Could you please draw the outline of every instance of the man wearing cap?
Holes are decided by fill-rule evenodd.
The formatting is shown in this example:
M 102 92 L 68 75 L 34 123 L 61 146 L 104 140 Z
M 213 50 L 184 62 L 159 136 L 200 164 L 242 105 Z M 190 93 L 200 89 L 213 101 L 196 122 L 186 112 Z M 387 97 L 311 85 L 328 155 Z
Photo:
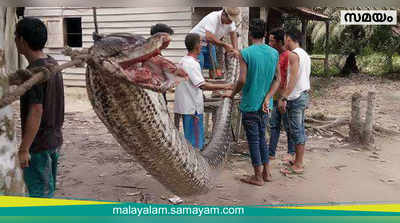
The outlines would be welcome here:
M 202 47 L 201 52 L 198 58 L 202 69 L 206 68 L 210 70 L 210 72 L 215 72 L 215 68 L 218 67 L 216 57 L 215 44 L 224 47 L 227 52 L 231 52 L 234 49 L 238 49 L 238 41 L 236 32 L 236 26 L 240 21 L 240 9 L 237 7 L 232 8 L 224 7 L 223 10 L 211 12 L 200 21 L 190 32 L 199 34 L 201 38 L 201 45 Z M 232 45 L 225 43 L 221 40 L 223 36 L 229 33 Z M 211 57 L 213 61 L 210 61 L 210 57 Z M 215 67 L 213 65 L 214 62 Z

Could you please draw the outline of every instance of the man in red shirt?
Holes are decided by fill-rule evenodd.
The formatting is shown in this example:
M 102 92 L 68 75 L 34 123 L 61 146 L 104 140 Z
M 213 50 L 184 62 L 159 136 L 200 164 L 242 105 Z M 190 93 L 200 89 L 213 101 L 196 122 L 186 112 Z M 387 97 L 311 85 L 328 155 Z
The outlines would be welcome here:
M 276 149 L 279 139 L 281 127 L 281 122 L 283 122 L 284 127 L 286 131 L 288 138 L 288 147 L 287 156 L 283 159 L 286 161 L 292 160 L 295 154 L 295 148 L 293 143 L 289 136 L 288 127 L 288 120 L 287 113 L 281 114 L 278 109 L 278 100 L 281 94 L 286 87 L 287 76 L 288 66 L 288 58 L 290 51 L 285 48 L 284 43 L 284 31 L 281 29 L 276 29 L 270 32 L 269 39 L 269 45 L 277 50 L 280 54 L 279 59 L 279 65 L 281 77 L 280 87 L 275 95 L 274 100 L 274 108 L 271 115 L 270 122 L 270 133 L 269 154 L 271 160 L 275 159 L 276 153 Z

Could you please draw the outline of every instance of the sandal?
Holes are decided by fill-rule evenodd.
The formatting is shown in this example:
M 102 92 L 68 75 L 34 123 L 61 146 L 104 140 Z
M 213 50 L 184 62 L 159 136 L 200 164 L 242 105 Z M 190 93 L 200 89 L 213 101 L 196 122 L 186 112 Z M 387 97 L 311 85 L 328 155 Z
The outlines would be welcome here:
M 292 160 L 287 160 L 289 161 L 284 161 L 282 164 L 282 165 L 287 166 L 293 166 L 294 165 L 294 161 Z
M 281 171 L 280 172 L 285 175 L 290 174 L 302 174 L 304 173 L 304 169 L 297 170 L 292 167 L 294 166 L 288 166 L 285 168 L 281 169 Z

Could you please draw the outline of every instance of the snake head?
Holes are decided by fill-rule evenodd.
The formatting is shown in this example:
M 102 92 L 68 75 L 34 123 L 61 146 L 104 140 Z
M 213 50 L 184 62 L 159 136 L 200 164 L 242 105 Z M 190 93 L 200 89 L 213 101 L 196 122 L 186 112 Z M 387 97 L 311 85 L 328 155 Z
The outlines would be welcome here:
M 158 33 L 146 39 L 144 37 L 127 33 L 115 33 L 103 37 L 96 40 L 90 51 L 92 58 L 97 58 L 95 62 L 102 68 L 102 74 L 114 76 L 125 80 L 137 86 L 159 92 L 164 92 L 175 86 L 181 81 L 188 79 L 186 72 L 167 59 L 161 56 L 161 51 L 167 48 L 171 40 L 169 34 L 165 33 Z

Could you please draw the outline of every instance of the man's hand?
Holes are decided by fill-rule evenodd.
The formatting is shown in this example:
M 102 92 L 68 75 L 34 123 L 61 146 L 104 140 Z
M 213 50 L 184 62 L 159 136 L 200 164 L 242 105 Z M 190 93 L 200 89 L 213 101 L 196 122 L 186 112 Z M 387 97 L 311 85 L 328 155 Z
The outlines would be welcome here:
M 227 98 L 225 97 L 230 98 L 232 99 L 234 96 L 232 95 L 232 91 L 231 90 L 224 92 L 225 93 L 221 96 L 224 98 Z
M 18 156 L 20 164 L 20 167 L 23 168 L 29 167 L 30 155 L 28 151 L 23 149 L 20 149 L 18 152 Z
M 278 104 L 278 108 L 281 114 L 287 113 L 286 112 L 286 110 L 287 102 L 280 99 Z
M 227 53 L 228 51 L 228 53 L 234 50 L 233 46 L 231 45 L 226 43 L 225 45 L 224 43 L 224 47 L 226 51 Z
M 233 83 L 229 83 L 228 85 L 227 83 L 224 89 L 225 90 L 233 90 L 234 86 L 234 84 Z
M 236 57 L 237 58 L 239 58 L 240 54 L 240 51 L 236 49 L 232 49 L 232 50 L 228 52 L 228 55 L 232 55 Z
M 270 98 L 267 97 L 264 101 L 263 105 L 263 109 L 262 107 L 264 113 L 269 114 L 270 112 L 269 104 L 270 102 Z

